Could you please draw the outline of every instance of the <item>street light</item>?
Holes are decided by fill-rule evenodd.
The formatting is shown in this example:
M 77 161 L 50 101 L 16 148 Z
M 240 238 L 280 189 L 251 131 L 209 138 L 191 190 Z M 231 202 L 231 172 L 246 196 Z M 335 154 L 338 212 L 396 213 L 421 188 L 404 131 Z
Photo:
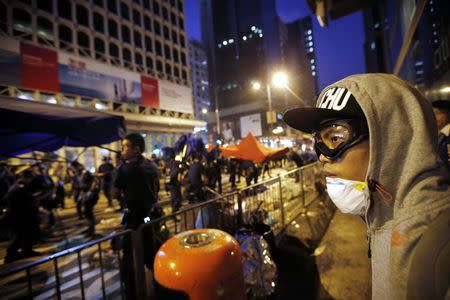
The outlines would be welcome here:
M 208 110 L 206 108 L 202 108 L 201 112 L 204 114 L 207 114 Z
M 267 119 L 268 117 L 268 124 L 275 123 L 275 121 L 273 117 L 272 108 L 271 89 L 269 83 L 266 83 L 267 96 L 269 109 L 268 112 Z M 255 90 L 260 90 L 261 88 L 261 83 L 257 81 L 253 81 L 252 84 L 252 88 Z
M 272 78 L 272 82 L 274 86 L 279 87 L 286 87 L 288 82 L 288 78 L 286 74 L 287 73 L 281 72 L 275 72 Z
M 252 88 L 255 90 L 260 90 L 261 88 L 261 84 L 257 81 L 253 81 L 252 84 Z
M 275 73 L 274 73 L 272 77 L 271 83 L 270 85 L 268 81 L 266 83 L 267 96 L 269 109 L 268 114 L 268 123 L 271 124 L 276 122 L 276 118 L 272 110 L 271 85 L 275 86 L 275 87 L 279 87 L 287 89 L 293 96 L 299 100 L 304 104 L 306 103 L 294 92 L 289 88 L 288 83 L 288 77 L 286 73 L 279 71 Z M 252 89 L 256 90 L 260 90 L 261 88 L 261 83 L 257 81 L 252 81 Z
M 217 84 L 214 88 L 215 107 L 216 123 L 217 134 L 220 135 L 221 131 L 220 126 L 219 106 L 218 102 L 218 94 L 220 86 L 218 85 Z
M 288 85 L 288 77 L 286 73 L 280 71 L 275 73 L 274 74 L 272 78 L 272 82 L 275 87 L 284 88 L 288 90 L 295 98 L 299 100 L 304 104 L 305 104 L 304 100 L 297 95 Z

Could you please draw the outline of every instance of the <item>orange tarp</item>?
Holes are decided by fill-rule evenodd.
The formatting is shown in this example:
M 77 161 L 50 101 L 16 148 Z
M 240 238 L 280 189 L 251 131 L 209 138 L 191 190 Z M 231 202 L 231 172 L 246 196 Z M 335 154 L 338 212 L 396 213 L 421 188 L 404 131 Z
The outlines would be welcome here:
M 289 148 L 283 148 L 275 149 L 269 148 L 258 142 L 254 136 L 250 132 L 246 138 L 242 140 L 237 146 L 219 147 L 221 151 L 221 155 L 225 157 L 241 159 L 246 160 L 250 160 L 256 162 L 261 162 L 277 158 L 289 151 Z

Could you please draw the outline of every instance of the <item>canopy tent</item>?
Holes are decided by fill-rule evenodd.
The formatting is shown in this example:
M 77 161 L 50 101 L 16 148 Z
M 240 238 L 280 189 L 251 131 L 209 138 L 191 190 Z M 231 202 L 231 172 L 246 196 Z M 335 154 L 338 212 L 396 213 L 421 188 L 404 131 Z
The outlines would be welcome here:
M 261 162 L 269 160 L 275 159 L 287 153 L 289 150 L 288 148 L 284 148 L 274 149 L 266 147 L 262 144 L 258 142 L 254 136 L 250 132 L 246 138 L 242 140 L 239 144 L 235 146 L 223 147 L 218 147 L 221 151 L 222 156 L 226 157 L 246 160 L 250 160 L 256 162 Z
M 50 152 L 58 149 L 63 146 L 84 147 L 107 144 L 120 139 L 125 132 L 125 122 L 123 117 L 100 112 L 30 101 L 7 97 L 0 97 L 0 158 L 6 158 L 34 151 Z

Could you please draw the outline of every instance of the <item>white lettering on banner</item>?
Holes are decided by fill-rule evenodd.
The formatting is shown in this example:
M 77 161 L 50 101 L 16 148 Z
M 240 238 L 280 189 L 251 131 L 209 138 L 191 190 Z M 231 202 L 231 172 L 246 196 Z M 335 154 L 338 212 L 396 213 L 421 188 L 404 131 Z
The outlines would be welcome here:
M 338 111 L 342 110 L 346 105 L 352 93 L 344 88 L 331 88 L 325 92 L 317 107 L 322 108 L 332 109 Z M 347 92 L 343 98 L 342 97 L 345 91 L 347 91 Z

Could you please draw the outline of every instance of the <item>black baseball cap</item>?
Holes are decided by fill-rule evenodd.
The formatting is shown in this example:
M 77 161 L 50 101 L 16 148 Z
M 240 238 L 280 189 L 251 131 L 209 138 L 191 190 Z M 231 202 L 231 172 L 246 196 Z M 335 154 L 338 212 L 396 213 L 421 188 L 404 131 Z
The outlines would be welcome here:
M 319 127 L 320 123 L 325 120 L 332 119 L 360 119 L 365 120 L 365 116 L 361 108 L 352 93 L 348 89 L 341 87 L 330 87 L 320 94 L 315 107 L 300 107 L 287 110 L 284 114 L 283 119 L 286 124 L 295 129 L 305 132 L 310 133 Z

